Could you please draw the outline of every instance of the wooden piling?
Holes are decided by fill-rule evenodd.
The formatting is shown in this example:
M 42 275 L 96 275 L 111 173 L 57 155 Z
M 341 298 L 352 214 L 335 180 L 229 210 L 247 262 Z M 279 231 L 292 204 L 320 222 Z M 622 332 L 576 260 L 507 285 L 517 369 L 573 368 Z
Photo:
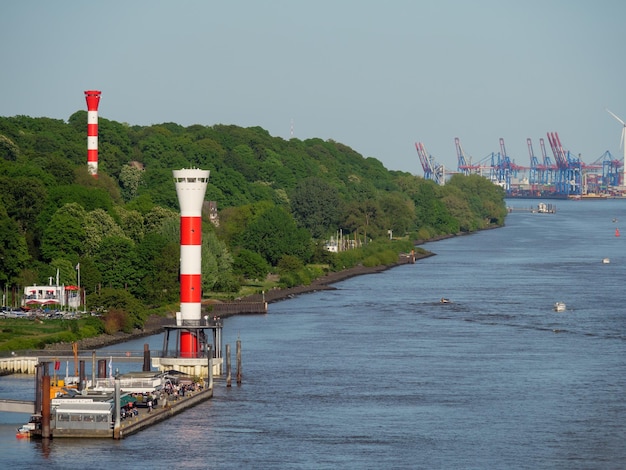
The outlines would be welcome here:
M 97 378 L 106 378 L 107 374 L 106 367 L 106 361 L 105 359 L 101 359 L 99 360 L 98 361 L 98 371 Z
M 115 402 L 113 438 L 116 439 L 121 439 L 121 419 L 120 400 L 121 392 L 119 376 L 116 371 L 114 386 L 114 398 Z
M 144 344 L 143 361 L 143 366 L 142 371 L 150 371 L 151 369 L 151 360 L 150 358 L 151 356 L 148 342 Z
M 227 387 L 231 387 L 231 353 L 230 344 L 226 344 L 226 376 L 227 374 L 226 383 Z
M 208 366 L 207 370 L 208 374 L 207 381 L 207 388 L 211 389 L 212 391 L 213 387 L 213 360 L 212 345 L 208 343 L 206 347 L 207 349 Z
M 237 384 L 240 385 L 242 380 L 242 373 L 241 366 L 242 368 L 241 359 L 241 340 L 237 338 L 236 345 L 236 351 L 237 369 L 237 373 L 236 375 L 237 379 Z
M 50 438 L 50 428 L 51 410 L 50 387 L 50 376 L 46 374 L 42 378 L 42 408 L 41 413 L 42 419 L 41 426 L 42 438 L 46 439 Z
M 92 350 L 92 379 L 91 383 L 94 384 L 95 384 L 96 374 L 96 366 L 97 362 L 96 355 L 96 350 Z
M 85 362 L 84 360 L 79 360 L 79 377 L 78 390 L 81 391 L 87 388 L 86 377 L 85 378 L 86 373 Z

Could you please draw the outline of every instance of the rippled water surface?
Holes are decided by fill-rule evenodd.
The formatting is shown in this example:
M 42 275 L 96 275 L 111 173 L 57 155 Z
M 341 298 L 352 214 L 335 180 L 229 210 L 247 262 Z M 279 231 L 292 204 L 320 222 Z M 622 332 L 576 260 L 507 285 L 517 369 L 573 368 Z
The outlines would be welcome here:
M 382 273 L 355 278 L 336 284 L 337 290 L 310 294 L 270 305 L 270 314 L 225 319 L 224 342 L 233 345 L 239 337 L 243 346 L 243 385 L 229 388 L 217 380 L 214 399 L 120 442 L 105 440 L 54 440 L 48 443 L 15 439 L 15 427 L 24 421 L 24 415 L 0 413 L 0 460 L 4 468 L 67 468 L 74 463 L 86 468 L 461 468 L 465 469 L 556 468 L 624 468 L 626 457 L 626 387 L 625 238 L 613 235 L 622 218 L 626 223 L 626 200 L 557 201 L 557 214 L 511 213 L 504 228 L 425 245 L 438 255 Z M 0 397 L 32 398 L 32 376 L 0 377 Z M 141 350 L 148 340 L 155 351 L 161 348 L 161 336 L 130 342 L 125 348 Z M 567 312 L 556 313 L 551 308 L 557 299 L 567 303 Z M 517 200 L 508 203 L 517 207 L 529 207 L 537 202 Z M 439 304 L 442 295 L 451 299 L 451 304 Z M 610 264 L 600 262 L 609 256 Z

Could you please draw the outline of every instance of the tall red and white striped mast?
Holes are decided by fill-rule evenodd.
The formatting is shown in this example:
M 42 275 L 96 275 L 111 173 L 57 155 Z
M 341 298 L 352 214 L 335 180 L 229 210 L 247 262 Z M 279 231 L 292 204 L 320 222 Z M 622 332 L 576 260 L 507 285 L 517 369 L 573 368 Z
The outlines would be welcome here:
M 84 91 L 88 110 L 87 121 L 87 163 L 89 173 L 96 178 L 98 177 L 98 107 L 101 95 L 101 91 L 95 90 Z
M 180 333 L 180 357 L 197 358 L 200 351 L 200 344 L 196 328 L 201 324 L 202 277 L 201 270 L 202 224 L 202 208 L 210 171 L 198 169 L 182 169 L 173 171 L 175 185 L 180 207 L 180 311 L 177 315 L 177 326 L 182 327 L 189 326 L 191 329 L 182 329 Z
M 201 270 L 202 240 L 202 212 L 210 171 L 198 169 L 173 170 L 173 175 L 180 208 L 180 311 L 176 313 L 176 325 L 164 325 L 164 345 L 162 357 L 152 359 L 152 363 L 162 371 L 176 370 L 186 374 L 201 377 L 207 377 L 212 388 L 212 373 L 221 374 L 223 365 L 222 350 L 222 322 L 216 316 L 211 321 L 208 315 L 202 316 L 202 274 Z M 175 349 L 170 349 L 170 339 L 175 339 Z M 207 334 L 205 330 L 212 330 L 212 344 Z

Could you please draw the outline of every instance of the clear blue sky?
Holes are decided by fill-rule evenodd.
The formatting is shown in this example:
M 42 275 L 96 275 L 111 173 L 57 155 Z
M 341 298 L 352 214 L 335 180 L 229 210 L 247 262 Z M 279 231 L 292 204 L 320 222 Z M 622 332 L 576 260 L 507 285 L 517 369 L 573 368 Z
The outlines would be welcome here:
M 539 141 L 548 132 L 558 132 L 563 146 L 590 164 L 608 150 L 618 159 L 623 155 L 620 146 L 621 125 L 605 111 L 606 107 L 626 121 L 626 3 L 622 0 L 379 0 L 286 0 L 172 1 L 144 0 L 62 1 L 26 0 L 0 3 L 0 49 L 3 57 L 0 78 L 0 116 L 42 116 L 67 120 L 76 110 L 86 110 L 83 90 L 101 89 L 100 117 L 140 126 L 172 121 L 181 124 L 260 126 L 273 135 L 289 139 L 293 122 L 293 137 L 331 139 L 344 143 L 365 156 L 380 159 L 387 168 L 423 175 L 414 144 L 421 141 L 438 162 L 456 170 L 455 137 L 459 137 L 467 156 L 476 162 L 499 150 L 499 137 L 505 140 L 507 153 L 518 165 L 529 166 L 526 138 L 532 138 L 536 155 L 540 154 Z

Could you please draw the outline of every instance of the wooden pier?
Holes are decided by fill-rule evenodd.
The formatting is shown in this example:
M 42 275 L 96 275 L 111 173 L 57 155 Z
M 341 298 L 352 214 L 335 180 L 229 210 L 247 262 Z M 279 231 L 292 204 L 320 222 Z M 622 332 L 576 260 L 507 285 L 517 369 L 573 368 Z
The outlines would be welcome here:
M 222 318 L 235 315 L 250 314 L 267 314 L 268 310 L 268 305 L 266 301 L 256 302 L 233 301 L 235 302 L 215 303 L 204 306 L 208 314 Z

